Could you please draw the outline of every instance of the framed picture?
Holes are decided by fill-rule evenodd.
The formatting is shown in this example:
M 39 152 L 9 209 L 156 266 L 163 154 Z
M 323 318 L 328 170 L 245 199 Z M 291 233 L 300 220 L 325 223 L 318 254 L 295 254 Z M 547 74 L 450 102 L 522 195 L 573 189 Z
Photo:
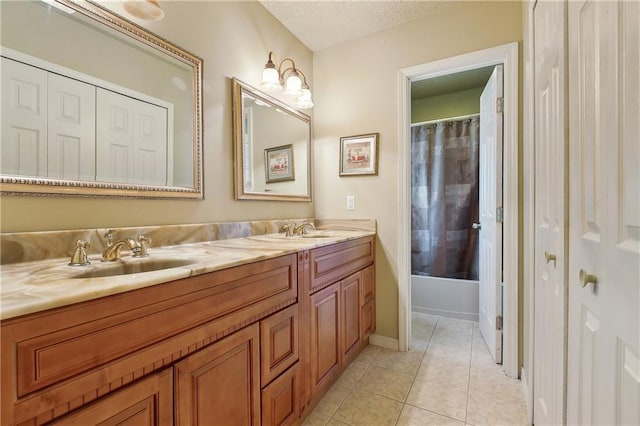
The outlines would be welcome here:
M 293 149 L 292 144 L 265 149 L 265 159 L 266 183 L 272 183 L 286 181 L 290 181 L 295 179 L 294 172 L 294 168 Z
M 377 156 L 378 140 L 378 133 L 360 135 L 344 137 L 340 137 L 340 167 L 339 176 L 369 175 L 377 175 L 378 171 L 378 160 Z

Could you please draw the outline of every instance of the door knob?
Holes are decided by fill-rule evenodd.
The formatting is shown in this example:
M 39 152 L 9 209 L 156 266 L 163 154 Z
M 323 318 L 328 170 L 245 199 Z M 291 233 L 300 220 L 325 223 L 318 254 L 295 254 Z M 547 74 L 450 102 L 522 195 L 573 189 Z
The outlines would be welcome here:
M 555 265 L 557 258 L 555 254 L 548 253 L 550 252 L 545 251 L 544 255 L 547 263 L 549 263 L 552 261 L 553 261 Z
M 472 226 L 472 228 L 477 230 L 481 229 L 481 224 L 479 223 L 473 223 Z
M 597 284 L 598 280 L 597 276 L 593 274 L 588 274 L 585 270 L 581 269 L 580 268 L 579 274 L 579 278 L 581 286 L 584 287 L 588 284 L 591 283 L 595 285 Z

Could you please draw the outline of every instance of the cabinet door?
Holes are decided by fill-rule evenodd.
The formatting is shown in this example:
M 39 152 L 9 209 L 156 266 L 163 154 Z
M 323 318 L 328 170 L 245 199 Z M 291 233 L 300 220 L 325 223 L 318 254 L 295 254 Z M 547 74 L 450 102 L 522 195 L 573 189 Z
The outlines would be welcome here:
M 375 298 L 375 273 L 374 264 L 360 271 L 362 275 L 361 280 L 361 306 L 363 306 L 367 303 Z
M 76 425 L 80 426 L 91 425 L 107 426 L 112 425 L 134 426 L 147 425 L 167 425 L 173 423 L 172 369 L 169 369 L 136 383 L 78 411 L 63 418 L 52 424 L 65 426 Z
M 263 389 L 262 394 L 262 426 L 277 426 L 295 424 L 300 414 L 300 383 L 299 364 L 296 364 Z
M 341 353 L 343 357 L 343 363 L 348 361 L 352 356 L 356 354 L 359 346 L 360 338 L 360 294 L 362 274 L 359 272 L 348 277 L 340 282 L 340 295 L 341 313 L 340 317 L 341 335 Z
M 339 371 L 340 363 L 340 350 L 339 339 L 340 335 L 339 308 L 339 282 L 311 295 L 311 358 L 312 388 L 313 394 L 326 383 L 328 387 Z
M 362 344 L 366 344 L 365 341 L 374 330 L 375 332 L 375 300 L 371 300 L 364 305 L 361 309 L 360 326 L 360 337 Z
M 177 425 L 239 425 L 260 425 L 259 347 L 259 327 L 257 323 L 239 331 L 224 339 L 195 353 L 175 365 L 175 401 Z
M 275 378 L 298 360 L 298 306 L 297 304 L 276 313 L 261 321 L 260 326 L 261 340 L 261 383 L 263 388 Z
M 3 57 L 1 61 L 2 67 L 1 79 L 2 83 L 1 116 L 2 122 L 0 152 L 1 161 L 0 170 L 1 174 L 29 176 L 47 176 L 47 73 L 40 69 Z

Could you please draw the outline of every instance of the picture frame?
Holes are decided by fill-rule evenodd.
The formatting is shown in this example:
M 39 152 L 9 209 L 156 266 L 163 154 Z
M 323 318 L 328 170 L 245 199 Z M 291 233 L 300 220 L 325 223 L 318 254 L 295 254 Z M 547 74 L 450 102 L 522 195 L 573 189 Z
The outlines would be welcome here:
M 295 176 L 293 150 L 292 144 L 265 149 L 265 163 L 266 183 L 274 183 L 295 180 Z
M 359 135 L 343 137 L 340 138 L 340 163 L 339 176 L 351 176 L 374 175 L 378 175 L 378 146 L 379 132 Z

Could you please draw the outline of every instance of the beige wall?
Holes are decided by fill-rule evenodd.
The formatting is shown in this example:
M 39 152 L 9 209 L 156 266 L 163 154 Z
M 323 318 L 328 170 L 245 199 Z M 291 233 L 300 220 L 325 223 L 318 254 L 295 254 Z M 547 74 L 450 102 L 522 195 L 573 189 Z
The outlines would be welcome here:
M 250 85 L 258 85 L 269 50 L 274 50 L 277 58 L 292 57 L 311 80 L 313 54 L 257 2 L 170 1 L 161 3 L 166 15 L 162 21 L 144 24 L 152 31 L 204 59 L 203 109 L 204 113 L 204 201 L 127 200 L 115 199 L 89 199 L 50 197 L 2 197 L 0 208 L 0 232 L 7 232 L 170 224 L 241 220 L 313 217 L 313 203 L 233 201 L 232 88 L 230 78 L 237 77 Z
M 475 88 L 413 100 L 411 103 L 411 123 L 418 123 L 428 121 L 457 117 L 474 114 L 479 114 L 480 108 L 480 96 L 485 87 L 479 87 Z
M 403 68 L 507 43 L 522 40 L 521 2 L 460 2 L 459 8 L 427 18 L 416 20 L 401 26 L 318 52 L 314 55 L 315 133 L 314 167 L 315 217 L 373 218 L 378 221 L 377 271 L 377 334 L 393 338 L 398 338 L 397 239 L 398 181 L 398 71 Z M 338 173 L 339 137 L 380 131 L 379 176 L 339 178 Z M 349 194 L 356 195 L 356 210 L 347 212 L 345 198 Z

